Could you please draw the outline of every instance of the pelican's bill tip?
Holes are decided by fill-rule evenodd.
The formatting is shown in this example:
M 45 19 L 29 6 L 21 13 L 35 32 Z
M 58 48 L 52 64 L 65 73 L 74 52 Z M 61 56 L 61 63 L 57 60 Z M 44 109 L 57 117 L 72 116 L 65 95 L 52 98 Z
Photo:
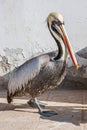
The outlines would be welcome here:
M 75 66 L 76 70 L 80 69 L 79 68 L 79 65 L 78 64 Z

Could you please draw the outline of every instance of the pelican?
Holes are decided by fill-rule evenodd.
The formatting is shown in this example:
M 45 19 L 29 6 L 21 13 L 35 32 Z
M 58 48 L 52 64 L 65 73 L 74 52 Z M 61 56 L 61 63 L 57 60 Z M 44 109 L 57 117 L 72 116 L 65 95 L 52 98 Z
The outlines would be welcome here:
M 50 13 L 47 18 L 47 22 L 48 28 L 57 45 L 58 49 L 57 53 L 56 55 L 55 51 L 51 52 L 41 55 L 34 57 L 23 64 L 14 70 L 11 74 L 10 79 L 8 85 L 7 95 L 7 99 L 8 103 L 11 103 L 14 97 L 19 95 L 20 94 L 24 94 L 28 93 L 31 97 L 31 98 L 35 103 L 37 107 L 40 114 L 44 116 L 51 116 L 56 114 L 56 112 L 50 111 L 45 111 L 43 110 L 38 102 L 36 97 L 37 97 L 46 91 L 51 88 L 54 88 L 60 84 L 64 78 L 66 73 L 66 68 L 67 64 L 68 54 L 69 53 L 74 65 L 77 70 L 78 68 L 78 64 L 71 46 L 69 39 L 65 30 L 63 17 L 62 16 L 60 13 L 56 13 L 52 12 L 54 13 Z

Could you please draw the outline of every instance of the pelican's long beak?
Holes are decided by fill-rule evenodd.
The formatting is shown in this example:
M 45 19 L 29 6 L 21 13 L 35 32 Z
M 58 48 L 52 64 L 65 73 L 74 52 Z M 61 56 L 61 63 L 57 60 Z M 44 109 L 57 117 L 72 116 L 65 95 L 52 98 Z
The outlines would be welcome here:
M 60 27 L 63 34 L 61 35 L 63 35 L 63 39 L 65 44 L 67 48 L 71 58 L 76 69 L 78 70 L 79 67 L 75 56 L 70 43 L 68 36 L 65 29 L 64 25 L 61 25 Z

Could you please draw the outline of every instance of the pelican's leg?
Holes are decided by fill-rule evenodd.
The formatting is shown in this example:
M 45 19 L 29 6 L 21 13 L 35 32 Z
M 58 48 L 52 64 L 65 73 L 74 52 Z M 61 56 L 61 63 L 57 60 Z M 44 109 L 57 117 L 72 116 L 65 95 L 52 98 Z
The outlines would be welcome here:
M 57 113 L 53 111 L 43 111 L 39 104 L 36 97 L 35 99 L 34 97 L 35 103 L 38 109 L 40 114 L 43 116 L 50 117 L 56 115 L 57 115 Z
M 36 108 L 37 107 L 35 101 L 34 97 L 33 99 L 31 99 L 27 102 L 31 107 Z M 38 100 L 37 101 L 40 106 L 40 107 L 44 107 L 48 104 L 43 103 Z
M 9 95 L 9 91 L 7 91 L 7 99 L 8 103 L 11 103 L 13 100 L 13 96 L 11 95 Z

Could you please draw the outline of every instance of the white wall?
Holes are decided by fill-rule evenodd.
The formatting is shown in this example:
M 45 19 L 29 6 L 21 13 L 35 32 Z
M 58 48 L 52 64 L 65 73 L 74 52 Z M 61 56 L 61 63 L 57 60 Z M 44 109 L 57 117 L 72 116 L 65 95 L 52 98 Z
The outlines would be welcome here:
M 51 49 L 56 49 L 56 45 L 49 32 L 46 23 L 46 19 L 49 13 L 52 12 L 61 12 L 64 18 L 65 22 L 66 29 L 70 39 L 72 45 L 75 51 L 79 50 L 84 47 L 87 46 L 87 0 L 42 0 L 0 0 L 0 53 L 2 56 L 4 55 L 8 57 L 9 63 L 13 64 L 12 63 L 14 59 L 18 61 L 19 60 L 23 61 L 24 58 L 25 57 L 26 58 L 30 57 L 33 54 L 44 51 L 48 52 Z M 24 57 L 21 54 L 20 55 L 18 51 L 18 59 L 15 59 L 17 56 L 16 53 L 14 57 L 14 51 L 17 51 L 17 48 L 19 48 L 23 49 L 23 53 Z M 7 49 L 9 51 L 6 51 L 6 47 Z M 9 53 L 7 52 L 10 51 Z M 2 62 L 2 57 L 1 60 Z

